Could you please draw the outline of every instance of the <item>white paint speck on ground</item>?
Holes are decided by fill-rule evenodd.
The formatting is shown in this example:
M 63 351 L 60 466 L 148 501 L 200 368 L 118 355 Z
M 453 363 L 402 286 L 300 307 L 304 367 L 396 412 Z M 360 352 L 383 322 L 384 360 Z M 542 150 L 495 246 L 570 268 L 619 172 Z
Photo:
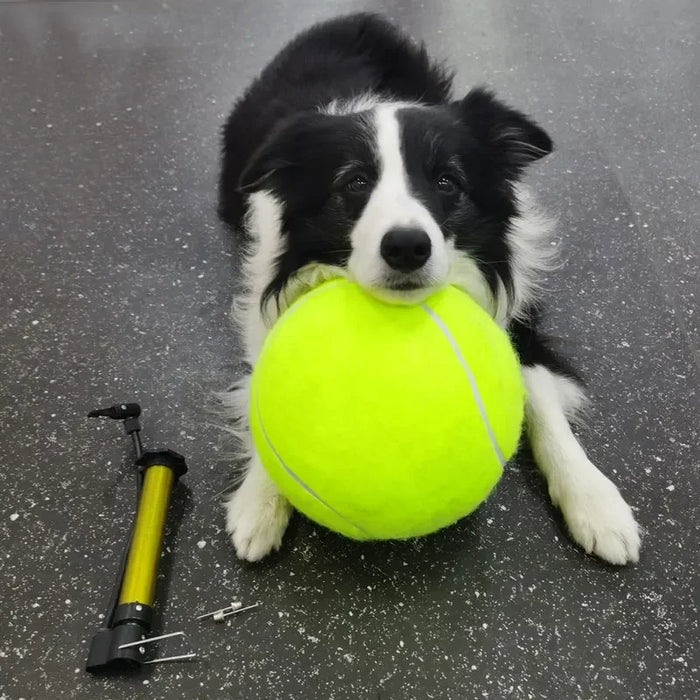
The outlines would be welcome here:
M 665 488 L 669 491 L 673 491 L 675 490 L 675 486 L 672 484 L 670 484 Z
M 10 515 L 10 520 L 14 522 L 15 521 L 19 518 L 19 514 L 18 513 L 14 513 Z
M 206 546 L 206 542 L 205 540 L 201 540 L 197 542 L 197 546 L 201 549 L 202 549 Z

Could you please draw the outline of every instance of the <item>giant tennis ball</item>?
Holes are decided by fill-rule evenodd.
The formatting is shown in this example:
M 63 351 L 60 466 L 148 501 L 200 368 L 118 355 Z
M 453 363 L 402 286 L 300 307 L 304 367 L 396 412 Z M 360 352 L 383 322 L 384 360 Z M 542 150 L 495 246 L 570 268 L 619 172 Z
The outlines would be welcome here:
M 454 287 L 444 289 L 417 306 L 396 306 L 377 301 L 352 282 L 336 278 L 301 297 L 279 319 L 267 337 L 253 375 L 250 418 L 254 441 L 266 470 L 293 506 L 320 524 L 354 539 L 401 539 L 427 534 L 449 525 L 473 511 L 490 493 L 502 475 L 504 463 L 515 453 L 521 432 L 524 406 L 524 391 L 518 361 L 505 332 L 466 294 Z

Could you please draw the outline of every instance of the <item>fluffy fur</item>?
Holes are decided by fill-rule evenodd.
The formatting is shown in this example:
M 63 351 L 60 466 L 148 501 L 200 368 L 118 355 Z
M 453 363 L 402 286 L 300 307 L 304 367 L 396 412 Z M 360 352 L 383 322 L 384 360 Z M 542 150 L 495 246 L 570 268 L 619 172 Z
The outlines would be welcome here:
M 486 89 L 478 87 L 459 100 L 451 96 L 451 74 L 428 57 L 427 51 L 377 15 L 359 14 L 316 25 L 296 38 L 269 64 L 236 105 L 225 126 L 219 213 L 244 244 L 244 292 L 234 306 L 234 318 L 242 333 L 247 364 L 254 366 L 269 327 L 295 298 L 325 279 L 342 274 L 389 303 L 416 303 L 448 283 L 464 288 L 510 332 L 521 359 L 528 392 L 527 431 L 533 453 L 572 535 L 584 549 L 618 565 L 638 560 L 639 531 L 630 509 L 612 483 L 588 459 L 569 427 L 584 402 L 581 384 L 574 371 L 554 353 L 536 327 L 543 275 L 551 266 L 553 221 L 542 214 L 520 181 L 528 165 L 552 152 L 552 141 L 543 129 L 522 113 L 505 105 Z M 292 509 L 266 475 L 251 441 L 247 424 L 248 376 L 224 398 L 241 439 L 247 471 L 239 489 L 226 500 L 227 527 L 240 558 L 256 561 L 279 546 Z

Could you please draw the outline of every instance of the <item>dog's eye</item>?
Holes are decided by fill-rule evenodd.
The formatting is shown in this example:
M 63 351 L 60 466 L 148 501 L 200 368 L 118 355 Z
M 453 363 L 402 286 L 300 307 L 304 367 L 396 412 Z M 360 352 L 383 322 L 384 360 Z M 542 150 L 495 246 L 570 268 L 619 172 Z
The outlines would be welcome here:
M 456 179 L 452 176 L 443 174 L 438 177 L 436 181 L 436 186 L 439 191 L 444 194 L 451 195 L 456 193 L 460 190 L 460 186 Z
M 355 175 L 349 180 L 345 183 L 345 187 L 346 191 L 353 193 L 358 193 L 365 192 L 369 187 L 369 181 L 365 176 L 361 175 Z

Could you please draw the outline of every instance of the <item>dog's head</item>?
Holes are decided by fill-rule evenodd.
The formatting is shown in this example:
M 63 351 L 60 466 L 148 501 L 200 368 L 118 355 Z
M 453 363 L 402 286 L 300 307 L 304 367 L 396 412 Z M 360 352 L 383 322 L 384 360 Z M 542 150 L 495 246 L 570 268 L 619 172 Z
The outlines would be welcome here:
M 241 178 L 240 189 L 247 194 L 261 193 L 278 208 L 275 218 L 278 240 L 269 244 L 276 257 L 263 301 L 279 296 L 293 277 L 317 264 L 338 267 L 374 295 L 396 303 L 419 301 L 449 282 L 463 286 L 486 305 L 498 316 L 499 294 L 513 311 L 515 297 L 523 292 L 515 287 L 528 276 L 523 266 L 534 254 L 512 235 L 521 212 L 515 186 L 526 166 L 551 152 L 553 143 L 544 131 L 524 115 L 502 104 L 488 91 L 477 88 L 460 101 L 442 107 L 380 102 L 370 107 L 333 105 L 325 111 L 300 114 L 280 125 L 251 160 Z

